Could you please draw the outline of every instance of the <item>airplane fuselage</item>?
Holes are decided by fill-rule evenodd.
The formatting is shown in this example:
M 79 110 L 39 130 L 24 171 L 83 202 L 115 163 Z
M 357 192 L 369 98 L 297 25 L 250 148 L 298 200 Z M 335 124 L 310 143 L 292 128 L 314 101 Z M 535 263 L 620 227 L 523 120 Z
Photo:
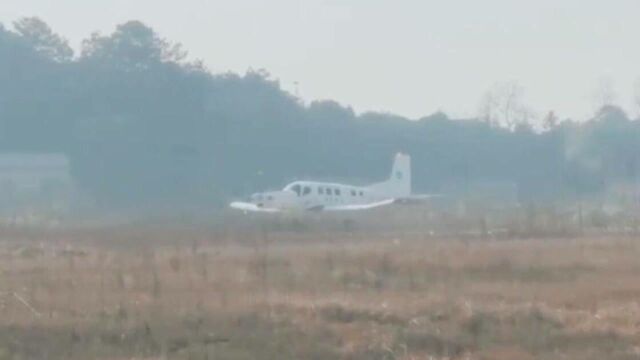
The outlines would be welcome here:
M 279 208 L 293 210 L 322 210 L 326 208 L 350 204 L 365 204 L 385 199 L 384 194 L 379 194 L 375 191 L 367 187 L 355 186 L 335 183 L 331 183 L 307 181 L 296 181 L 286 186 L 283 190 L 259 193 L 253 194 L 249 201 L 260 208 Z
M 407 198 L 411 196 L 411 179 L 410 156 L 398 153 L 395 157 L 391 172 L 387 180 L 367 186 L 357 186 L 335 183 L 311 181 L 297 181 L 289 184 L 279 191 L 264 192 L 253 194 L 247 202 L 237 201 L 230 204 L 232 208 L 243 211 L 266 212 L 270 213 L 293 210 L 342 211 L 365 210 L 388 205 Z

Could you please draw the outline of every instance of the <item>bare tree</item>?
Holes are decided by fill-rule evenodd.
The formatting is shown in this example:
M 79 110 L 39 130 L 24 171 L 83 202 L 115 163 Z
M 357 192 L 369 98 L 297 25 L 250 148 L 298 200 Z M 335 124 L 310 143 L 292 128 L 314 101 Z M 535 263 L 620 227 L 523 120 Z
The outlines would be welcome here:
M 615 89 L 615 81 L 610 77 L 606 76 L 599 79 L 599 80 L 594 91 L 592 95 L 595 108 L 594 110 L 597 112 L 606 107 L 615 106 L 618 98 L 617 93 Z
M 639 118 L 640 116 L 640 78 L 639 78 L 635 81 L 634 86 L 634 105 L 636 106 L 636 110 L 638 113 Z
M 480 106 L 479 111 L 479 119 L 485 122 L 490 126 L 497 125 L 497 111 L 498 105 L 496 100 L 496 96 L 491 91 L 487 91 L 483 96 Z
M 486 92 L 481 101 L 479 118 L 492 125 L 502 126 L 514 130 L 518 125 L 527 124 L 533 116 L 533 112 L 523 104 L 523 98 L 524 90 L 516 81 L 498 83 Z
M 558 122 L 558 118 L 553 110 L 548 112 L 548 113 L 545 117 L 542 125 L 544 130 L 551 130 L 557 126 Z

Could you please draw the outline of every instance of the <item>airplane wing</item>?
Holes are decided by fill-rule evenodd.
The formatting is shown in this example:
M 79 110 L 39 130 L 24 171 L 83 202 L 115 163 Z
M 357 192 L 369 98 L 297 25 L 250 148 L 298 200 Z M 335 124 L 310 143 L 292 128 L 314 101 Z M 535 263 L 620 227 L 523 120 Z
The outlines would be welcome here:
M 252 203 L 242 202 L 232 202 L 229 206 L 234 209 L 243 211 L 247 212 L 249 211 L 253 212 L 274 213 L 280 212 L 280 210 L 275 208 L 269 208 L 259 207 L 256 205 Z
M 381 201 L 372 203 L 365 204 L 347 205 L 328 206 L 321 209 L 324 211 L 349 211 L 366 210 L 375 208 L 392 204 L 397 200 L 392 198 Z

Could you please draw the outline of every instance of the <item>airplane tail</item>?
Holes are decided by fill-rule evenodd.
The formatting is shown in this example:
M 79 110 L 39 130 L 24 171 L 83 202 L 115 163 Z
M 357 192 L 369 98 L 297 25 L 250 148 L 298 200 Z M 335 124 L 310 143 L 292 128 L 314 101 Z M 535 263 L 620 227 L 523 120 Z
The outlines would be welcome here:
M 411 193 L 411 161 L 410 156 L 406 154 L 398 153 L 395 157 L 390 176 L 388 180 L 374 185 L 371 187 L 376 191 L 395 197 L 408 197 Z

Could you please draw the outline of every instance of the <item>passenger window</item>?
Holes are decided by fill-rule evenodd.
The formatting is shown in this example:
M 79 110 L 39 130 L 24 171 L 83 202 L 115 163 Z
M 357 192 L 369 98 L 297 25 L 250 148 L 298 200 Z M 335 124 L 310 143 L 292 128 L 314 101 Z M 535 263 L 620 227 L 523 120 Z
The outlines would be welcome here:
M 305 196 L 311 193 L 311 188 L 307 186 L 305 188 L 304 186 L 303 192 L 303 196 Z
M 332 190 L 331 188 L 327 188 L 326 190 L 326 194 L 328 195 L 332 195 Z
M 321 187 L 319 187 L 318 190 L 318 194 L 320 194 L 320 195 L 324 194 L 324 189 Z
M 341 190 L 336 188 L 335 190 L 335 194 L 336 196 L 340 196 L 341 194 Z
M 301 194 L 301 186 L 299 185 L 294 185 L 291 189 L 298 195 L 296 196 L 300 196 Z
M 352 196 L 356 196 L 357 195 L 356 190 L 351 190 L 351 194 Z
M 267 196 L 267 201 L 272 201 L 273 200 L 273 196 Z
M 363 191 L 360 191 L 359 194 L 361 197 L 365 195 L 364 194 Z

